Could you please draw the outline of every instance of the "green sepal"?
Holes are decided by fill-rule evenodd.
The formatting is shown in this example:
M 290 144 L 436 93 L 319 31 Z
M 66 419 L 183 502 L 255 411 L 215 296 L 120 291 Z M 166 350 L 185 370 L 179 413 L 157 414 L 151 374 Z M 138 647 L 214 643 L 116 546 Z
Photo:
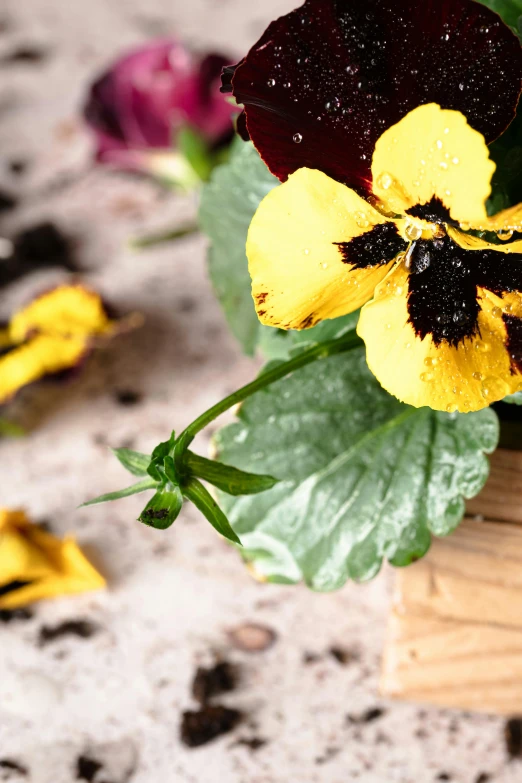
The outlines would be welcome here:
M 227 465 L 200 456 L 189 451 L 187 455 L 186 464 L 191 474 L 210 483 L 228 494 L 233 496 L 250 495 L 264 492 L 272 488 L 278 483 L 278 479 L 271 476 L 249 473 Z
M 172 486 L 158 491 L 156 493 L 139 516 L 139 521 L 148 526 L 157 529 L 163 530 L 169 528 L 177 518 L 181 510 L 183 503 L 183 497 L 180 489 L 176 486 Z
M 80 507 L 84 507 L 116 500 L 146 491 L 146 490 L 153 489 L 157 486 L 157 482 L 151 478 L 147 478 L 127 488 L 113 492 L 105 494 L 87 502 L 83 503 Z
M 147 475 L 149 465 L 151 461 L 151 456 L 140 452 L 125 448 L 112 448 L 111 450 L 119 461 L 127 471 L 136 476 L 143 476 Z
M 514 392 L 514 393 L 507 396 L 503 399 L 503 403 L 504 402 L 516 405 L 522 405 L 522 392 Z
M 164 467 L 164 463 L 165 457 L 169 455 L 174 449 L 176 441 L 175 433 L 173 430 L 169 440 L 158 444 L 153 451 L 150 459 L 150 463 L 147 469 L 148 474 L 158 482 L 165 482 Z
M 231 542 L 241 545 L 241 541 L 232 528 L 227 518 L 217 503 L 203 485 L 195 478 L 191 478 L 183 488 L 183 493 L 186 498 L 191 501 L 206 518 L 214 528 L 218 532 Z
M 206 182 L 209 178 L 212 170 L 213 164 L 211 153 L 205 139 L 193 128 L 189 126 L 185 126 L 176 134 L 176 145 L 179 152 L 183 155 L 202 182 Z

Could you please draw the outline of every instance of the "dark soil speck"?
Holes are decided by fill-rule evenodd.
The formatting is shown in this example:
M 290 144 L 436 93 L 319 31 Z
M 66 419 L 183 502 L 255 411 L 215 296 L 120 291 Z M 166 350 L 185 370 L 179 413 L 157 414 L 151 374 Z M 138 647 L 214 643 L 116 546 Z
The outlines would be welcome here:
M 98 772 L 102 769 L 103 765 L 97 760 L 85 755 L 82 755 L 78 757 L 76 764 L 76 779 L 87 781 L 87 783 L 93 783 Z
M 226 733 L 232 731 L 241 719 L 242 714 L 237 710 L 218 705 L 214 706 L 206 706 L 197 711 L 185 711 L 182 716 L 180 733 L 181 741 L 186 745 L 193 748 L 203 745 Z
M 383 708 L 377 707 L 369 709 L 358 715 L 348 714 L 346 719 L 348 724 L 353 725 L 361 725 L 371 723 L 381 718 L 386 712 Z
M 229 662 L 221 662 L 210 668 L 199 667 L 195 674 L 192 686 L 192 694 L 195 700 L 202 704 L 206 704 L 212 697 L 231 691 L 235 688 L 237 678 L 235 669 Z
M 512 758 L 520 758 L 522 753 L 522 719 L 517 717 L 508 720 L 505 725 L 504 732 L 506 748 L 508 755 Z
M 78 620 L 68 620 L 63 622 L 56 626 L 44 626 L 40 629 L 38 642 L 41 647 L 67 636 L 75 636 L 84 639 L 88 639 L 95 635 L 100 630 L 99 626 L 88 620 L 80 619 Z

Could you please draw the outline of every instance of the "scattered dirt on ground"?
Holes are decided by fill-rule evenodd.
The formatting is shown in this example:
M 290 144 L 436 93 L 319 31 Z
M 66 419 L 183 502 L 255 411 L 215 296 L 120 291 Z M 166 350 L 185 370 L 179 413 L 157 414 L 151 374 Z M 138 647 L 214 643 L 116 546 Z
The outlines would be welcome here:
M 504 732 L 506 747 L 507 752 L 510 758 L 520 758 L 522 755 L 522 718 L 515 717 L 508 720 L 505 725 Z
M 237 681 L 237 669 L 228 662 L 223 661 L 210 668 L 199 667 L 196 672 L 192 685 L 192 694 L 195 700 L 202 704 L 206 704 L 210 699 L 223 693 L 232 691 L 236 687 Z
M 383 717 L 386 712 L 385 708 L 377 707 L 373 707 L 359 714 L 349 714 L 346 719 L 348 724 L 353 725 L 361 725 L 371 723 Z
M 98 625 L 86 619 L 74 619 L 72 620 L 67 620 L 55 626 L 42 626 L 39 632 L 38 642 L 40 647 L 68 636 L 75 636 L 84 639 L 89 639 L 101 630 Z
M 240 711 L 220 705 L 207 705 L 196 711 L 185 711 L 182 716 L 180 737 L 182 742 L 189 747 L 197 747 L 205 744 L 220 736 L 233 730 L 243 717 Z

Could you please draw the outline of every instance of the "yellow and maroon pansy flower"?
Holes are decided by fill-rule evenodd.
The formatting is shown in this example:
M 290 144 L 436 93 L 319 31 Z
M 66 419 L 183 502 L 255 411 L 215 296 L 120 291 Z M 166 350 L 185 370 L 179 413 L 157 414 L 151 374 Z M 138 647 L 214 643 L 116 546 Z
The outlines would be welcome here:
M 463 112 L 471 126 L 484 136 L 488 144 L 500 135 L 515 116 L 522 81 L 522 58 L 518 39 L 493 11 L 473 0 L 307 0 L 302 7 L 274 21 L 238 65 L 224 69 L 222 92 L 230 92 L 245 109 L 238 127 L 244 137 L 250 137 L 270 170 L 282 181 L 299 168 L 317 169 L 363 194 L 371 192 L 371 160 L 378 137 L 413 109 L 428 102 Z
M 495 167 L 486 144 L 502 132 L 513 117 L 521 89 L 522 57 L 519 42 L 497 16 L 471 0 L 442 1 L 416 5 L 400 0 L 389 9 L 384 0 L 370 0 L 361 12 L 352 1 L 309 0 L 303 8 L 275 22 L 232 75 L 225 75 L 237 98 L 245 102 L 247 130 L 270 168 L 285 182 L 263 200 L 252 222 L 246 246 L 257 312 L 263 323 L 287 329 L 304 329 L 363 307 L 357 330 L 366 343 L 368 364 L 385 389 L 407 403 L 446 411 L 479 409 L 522 387 L 522 295 L 522 242 L 491 244 L 465 232 L 474 229 L 496 231 L 503 240 L 522 230 L 522 205 L 488 219 L 485 205 Z M 294 123 L 303 118 L 306 89 L 302 83 L 290 101 L 267 102 L 254 97 L 263 78 L 281 63 L 280 76 L 289 80 L 288 69 L 296 55 L 309 77 L 317 77 L 315 99 L 337 76 L 339 109 L 318 113 L 313 105 L 302 133 Z M 357 46 L 361 87 L 340 76 L 354 59 Z M 324 52 L 311 48 L 311 39 L 322 35 Z M 334 30 L 335 47 L 326 48 L 327 29 Z M 311 31 L 308 21 L 313 9 L 319 22 Z M 300 134 L 288 147 L 286 131 Z

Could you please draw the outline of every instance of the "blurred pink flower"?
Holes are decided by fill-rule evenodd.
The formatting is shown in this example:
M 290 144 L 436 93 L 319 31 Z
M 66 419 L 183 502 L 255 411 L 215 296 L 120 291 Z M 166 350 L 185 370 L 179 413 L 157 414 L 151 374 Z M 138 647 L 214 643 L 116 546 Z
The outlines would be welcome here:
M 125 168 L 155 170 L 154 160 L 165 160 L 165 156 L 143 154 L 151 150 L 169 151 L 175 148 L 177 132 L 183 127 L 189 126 L 200 134 L 211 148 L 227 140 L 233 131 L 232 115 L 234 110 L 219 91 L 221 70 L 231 59 L 213 53 L 198 59 L 177 41 L 161 39 L 147 44 L 124 55 L 92 85 L 84 110 L 85 119 L 94 132 L 97 146 L 96 156 L 98 161 Z

